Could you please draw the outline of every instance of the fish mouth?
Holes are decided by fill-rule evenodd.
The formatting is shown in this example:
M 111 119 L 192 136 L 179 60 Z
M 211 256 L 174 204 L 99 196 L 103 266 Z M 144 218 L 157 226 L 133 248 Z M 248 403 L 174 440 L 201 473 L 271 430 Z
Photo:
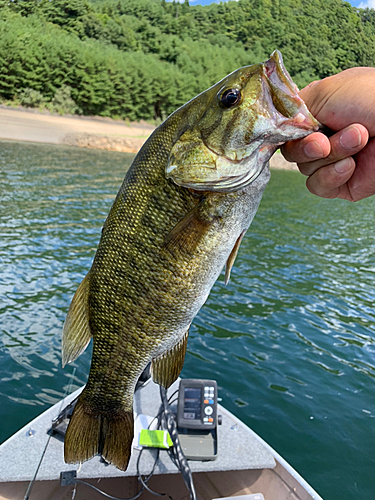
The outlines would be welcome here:
M 265 77 L 269 80 L 281 90 L 287 94 L 289 94 L 293 97 L 298 96 L 299 89 L 290 76 L 287 70 L 284 65 L 283 60 L 281 53 L 276 49 L 271 55 L 269 59 L 263 63 Z
M 321 128 L 320 123 L 312 116 L 303 100 L 299 97 L 299 89 L 292 79 L 284 65 L 281 53 L 276 49 L 268 60 L 258 65 L 261 82 L 261 93 L 260 104 L 257 110 L 257 120 L 248 140 L 244 140 L 242 147 L 234 146 L 221 150 L 211 145 L 209 141 L 202 137 L 204 144 L 211 152 L 234 165 L 239 164 L 253 156 L 256 149 L 276 149 L 287 141 L 301 138 Z
M 301 134 L 305 131 L 311 132 L 318 131 L 321 125 L 311 114 L 303 100 L 299 96 L 299 89 L 292 79 L 284 65 L 281 53 L 276 49 L 267 61 L 263 63 L 263 73 L 265 80 L 269 87 L 271 100 L 276 112 L 276 122 L 278 127 L 293 126 L 301 130 Z
M 225 81 L 228 89 L 236 88 L 241 90 L 241 99 L 227 108 L 233 108 L 225 120 L 220 117 L 215 123 L 215 127 L 199 130 L 199 136 L 188 137 L 179 147 L 175 146 L 165 173 L 178 185 L 199 191 L 213 191 L 225 193 L 231 193 L 252 184 L 267 167 L 267 163 L 278 147 L 288 141 L 302 138 L 319 129 L 319 124 L 311 114 L 298 94 L 298 89 L 285 67 L 280 52 L 276 50 L 271 55 L 269 59 L 262 63 L 242 68 L 235 73 L 236 79 L 231 79 L 231 74 Z M 213 87 L 217 106 L 222 106 L 223 82 Z M 183 170 L 183 162 L 189 162 L 189 168 Z
M 207 149 L 217 156 L 216 167 L 220 179 L 205 183 L 204 189 L 210 189 L 228 193 L 242 188 L 255 181 L 279 146 L 290 140 L 298 139 L 320 129 L 320 123 L 312 116 L 303 100 L 298 95 L 299 90 L 284 66 L 281 53 L 275 50 L 268 60 L 260 65 L 263 91 L 263 109 L 259 109 L 258 123 L 253 130 L 250 142 L 240 149 L 219 153 L 205 141 L 203 141 Z
M 264 102 L 263 110 L 259 109 L 259 124 L 254 128 L 251 139 L 246 146 L 236 151 L 227 151 L 220 155 L 225 162 L 240 165 L 245 162 L 249 164 L 249 159 L 254 157 L 254 152 L 258 149 L 262 152 L 261 156 L 270 158 L 279 146 L 288 141 L 301 138 L 321 128 L 319 122 L 312 116 L 303 100 L 299 97 L 299 89 L 292 79 L 284 65 L 281 53 L 276 49 L 267 61 L 261 64 L 262 89 Z M 212 152 L 218 155 L 221 154 L 206 143 L 205 144 Z M 268 128 L 265 124 L 265 120 L 269 122 Z M 260 168 L 258 176 L 262 169 Z

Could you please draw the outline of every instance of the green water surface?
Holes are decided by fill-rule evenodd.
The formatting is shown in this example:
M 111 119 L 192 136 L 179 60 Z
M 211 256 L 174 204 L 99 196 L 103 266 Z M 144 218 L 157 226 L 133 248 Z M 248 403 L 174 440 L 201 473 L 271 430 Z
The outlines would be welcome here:
M 269 442 L 327 500 L 373 500 L 375 496 L 375 317 L 373 308 L 375 283 L 374 219 L 375 197 L 354 205 L 340 200 L 323 200 L 311 195 L 304 186 L 304 178 L 296 172 L 274 171 L 257 215 L 241 247 L 229 284 L 225 288 L 222 275 L 191 328 L 183 377 L 216 378 L 224 405 Z M 85 383 L 90 363 L 90 348 L 73 364 L 62 370 L 60 352 L 61 329 L 72 295 L 91 265 L 103 223 L 132 156 L 118 153 L 12 142 L 0 142 L 0 443 L 64 395 L 74 368 L 73 390 Z

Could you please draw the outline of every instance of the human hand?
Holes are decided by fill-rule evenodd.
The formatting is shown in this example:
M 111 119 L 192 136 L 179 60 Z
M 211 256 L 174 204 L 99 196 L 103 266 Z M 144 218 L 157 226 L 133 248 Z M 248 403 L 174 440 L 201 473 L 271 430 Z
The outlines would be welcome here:
M 282 147 L 282 152 L 287 160 L 297 162 L 302 173 L 308 176 L 307 187 L 314 194 L 328 198 L 340 198 L 356 201 L 375 194 L 375 68 L 353 68 L 318 82 L 314 82 L 301 91 L 300 95 L 314 116 L 323 124 L 337 133 L 328 138 L 318 131 L 301 140 L 288 142 Z

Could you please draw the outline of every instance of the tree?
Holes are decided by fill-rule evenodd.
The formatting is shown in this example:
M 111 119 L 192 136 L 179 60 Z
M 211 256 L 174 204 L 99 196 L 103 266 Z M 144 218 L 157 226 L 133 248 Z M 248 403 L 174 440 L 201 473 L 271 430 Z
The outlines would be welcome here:
M 322 78 L 352 66 L 375 65 L 375 11 L 371 9 L 356 9 L 341 0 L 241 0 L 203 6 L 155 0 L 0 0 L 0 95 L 5 99 L 15 99 L 22 95 L 27 102 L 56 102 L 67 92 L 83 113 L 127 117 L 131 119 L 159 119 L 240 66 L 264 60 L 277 48 L 282 52 L 286 66 L 297 84 L 302 87 L 314 79 Z

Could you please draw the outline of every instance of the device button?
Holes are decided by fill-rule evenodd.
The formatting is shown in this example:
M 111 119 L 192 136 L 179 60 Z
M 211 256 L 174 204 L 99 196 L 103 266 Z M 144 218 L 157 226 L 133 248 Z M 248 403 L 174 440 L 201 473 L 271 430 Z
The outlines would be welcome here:
M 209 423 L 212 423 L 213 422 L 213 418 L 211 417 L 209 417 L 208 420 Z
M 205 408 L 204 411 L 206 415 L 210 415 L 214 412 L 213 411 L 212 407 L 209 406 Z
M 212 400 L 205 399 L 204 402 L 204 404 L 210 404 L 208 403 Z
M 210 404 L 214 404 L 214 400 L 213 399 L 209 399 L 208 402 Z

